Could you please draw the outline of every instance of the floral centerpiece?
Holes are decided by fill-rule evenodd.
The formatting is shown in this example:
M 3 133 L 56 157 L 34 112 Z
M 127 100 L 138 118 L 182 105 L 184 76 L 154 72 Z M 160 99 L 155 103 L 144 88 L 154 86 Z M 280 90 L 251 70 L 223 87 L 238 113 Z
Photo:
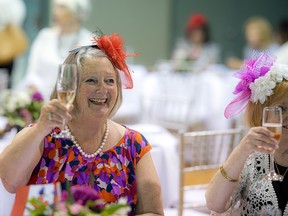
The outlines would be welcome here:
M 53 204 L 49 204 L 43 197 L 43 192 L 45 191 L 41 190 L 38 197 L 28 200 L 28 202 L 32 207 L 28 207 L 29 215 L 34 216 L 43 216 L 47 215 L 62 216 L 100 216 L 110 216 L 114 215 L 121 216 L 127 216 L 131 210 L 131 207 L 127 203 L 126 198 L 120 198 L 118 203 L 112 204 L 106 204 L 105 206 L 103 200 L 99 197 L 97 192 L 92 188 L 88 186 L 81 185 L 76 185 L 71 187 L 67 187 L 67 191 L 62 191 L 60 201 Z
M 41 108 L 44 102 L 41 93 L 37 91 L 29 90 L 25 91 L 21 91 L 5 90 L 0 97 L 0 104 L 1 102 L 0 110 L 0 114 L 8 118 L 8 123 L 10 127 L 23 127 L 28 124 L 31 123 L 39 118 Z

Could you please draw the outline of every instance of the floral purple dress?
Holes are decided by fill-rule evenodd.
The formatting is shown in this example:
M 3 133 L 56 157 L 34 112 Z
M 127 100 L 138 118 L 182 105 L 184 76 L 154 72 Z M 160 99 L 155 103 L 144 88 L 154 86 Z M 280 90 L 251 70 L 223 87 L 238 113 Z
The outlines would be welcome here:
M 142 158 L 145 153 L 149 151 L 152 148 L 143 135 L 136 131 L 128 128 L 126 128 L 126 132 L 120 141 L 112 148 L 104 152 L 99 154 L 94 158 L 88 159 L 81 155 L 71 140 L 54 138 L 50 135 L 46 136 L 44 140 L 44 152 L 38 164 L 35 168 L 28 184 L 43 184 L 61 182 L 63 186 L 66 181 L 69 181 L 71 185 L 89 185 L 95 189 L 106 203 L 116 202 L 121 197 L 126 197 L 130 206 L 132 207 L 132 216 L 135 212 L 137 197 L 136 170 L 138 161 Z

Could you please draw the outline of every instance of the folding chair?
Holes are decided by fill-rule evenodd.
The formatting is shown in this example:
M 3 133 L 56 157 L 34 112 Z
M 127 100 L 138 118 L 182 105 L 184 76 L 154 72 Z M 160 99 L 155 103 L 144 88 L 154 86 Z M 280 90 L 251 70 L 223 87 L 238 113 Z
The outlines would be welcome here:
M 180 133 L 180 179 L 179 198 L 178 215 L 182 216 L 183 209 L 188 208 L 203 208 L 207 210 L 205 200 L 205 192 L 208 184 L 218 169 L 220 164 L 224 162 L 234 148 L 240 141 L 243 136 L 244 130 L 242 129 L 226 129 L 228 130 L 214 131 L 209 131 L 187 132 Z M 201 202 L 195 201 L 196 194 Z M 197 193 L 197 189 L 201 191 Z

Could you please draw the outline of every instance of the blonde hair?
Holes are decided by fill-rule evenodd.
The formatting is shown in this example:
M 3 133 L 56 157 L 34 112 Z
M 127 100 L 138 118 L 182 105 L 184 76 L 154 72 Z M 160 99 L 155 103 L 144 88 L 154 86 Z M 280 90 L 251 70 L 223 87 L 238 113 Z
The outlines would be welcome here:
M 253 28 L 257 28 L 259 30 L 259 34 L 261 38 L 261 43 L 267 45 L 272 42 L 272 27 L 268 20 L 263 17 L 257 16 L 256 16 L 248 19 L 245 23 L 245 29 L 246 31 L 249 26 L 256 26 Z
M 107 55 L 95 46 L 91 46 L 87 47 L 83 47 L 78 50 L 80 51 L 74 52 L 70 52 L 68 56 L 65 60 L 64 63 L 71 64 L 76 64 L 78 71 L 79 71 L 78 76 L 78 82 L 77 89 L 79 89 L 80 84 L 80 80 L 81 74 L 84 70 L 83 69 L 84 63 L 83 63 L 85 58 L 90 57 L 104 57 L 109 59 Z M 122 103 L 122 85 L 119 73 L 118 71 L 112 63 L 116 75 L 116 79 L 117 93 L 116 101 L 110 113 L 109 112 L 109 117 L 113 117 L 116 113 L 120 107 Z M 77 115 L 79 112 L 79 107 L 76 101 L 74 99 L 73 106 L 74 104 L 73 115 Z M 57 97 L 56 84 L 50 97 L 51 100 L 57 98 Z M 79 92 L 76 92 L 76 98 L 78 93 Z
M 273 90 L 273 95 L 269 96 L 266 101 L 262 104 L 258 102 L 259 103 L 254 103 L 250 101 L 249 100 L 247 107 L 245 111 L 245 120 L 248 126 L 251 127 L 261 126 L 262 124 L 262 112 L 264 107 L 270 106 L 276 103 L 281 100 L 288 91 L 288 80 L 287 82 L 286 80 L 282 82 L 277 84 L 275 88 Z

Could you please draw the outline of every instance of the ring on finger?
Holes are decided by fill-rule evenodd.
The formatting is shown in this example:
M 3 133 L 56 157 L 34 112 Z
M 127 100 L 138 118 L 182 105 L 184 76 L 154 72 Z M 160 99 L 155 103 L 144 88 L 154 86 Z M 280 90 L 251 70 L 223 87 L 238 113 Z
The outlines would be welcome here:
M 50 120 L 51 122 L 52 118 L 52 113 L 50 112 L 47 113 L 48 120 Z

